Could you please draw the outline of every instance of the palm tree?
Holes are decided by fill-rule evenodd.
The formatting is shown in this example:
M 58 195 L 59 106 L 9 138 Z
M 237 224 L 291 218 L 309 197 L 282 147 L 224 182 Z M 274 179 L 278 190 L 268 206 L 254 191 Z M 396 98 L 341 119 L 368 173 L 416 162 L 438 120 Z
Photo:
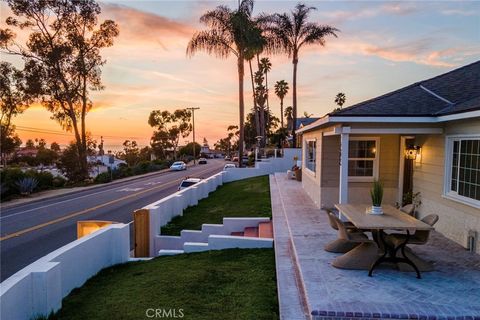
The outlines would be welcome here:
M 335 100 L 334 101 L 340 108 L 340 110 L 346 101 L 346 95 L 344 93 L 340 92 L 335 96 Z
M 290 14 L 276 14 L 270 17 L 270 22 L 267 26 L 265 31 L 269 36 L 277 40 L 269 43 L 269 51 L 275 53 L 286 53 L 292 59 L 293 67 L 293 123 L 296 123 L 297 115 L 297 67 L 299 59 L 299 50 L 306 45 L 318 44 L 324 46 L 325 44 L 325 37 L 330 36 L 337 36 L 336 33 L 340 30 L 328 25 L 322 25 L 312 22 L 308 22 L 308 18 L 311 11 L 316 10 L 316 7 L 309 7 L 304 4 L 299 3 Z M 293 147 L 296 147 L 296 140 L 295 127 L 292 128 L 293 142 Z
M 270 121 L 269 117 L 269 113 L 270 109 L 269 109 L 268 82 L 268 72 L 272 71 L 271 70 L 272 65 L 269 58 L 267 57 L 260 59 L 260 70 L 262 70 L 265 75 L 265 85 L 267 96 L 266 105 L 267 103 L 267 128 Z
M 284 80 L 279 80 L 281 81 L 277 81 L 274 87 L 275 89 L 275 93 L 278 97 L 280 100 L 280 105 L 281 111 L 280 109 L 281 121 L 281 128 L 285 127 L 284 126 L 284 123 L 283 118 L 284 120 L 283 109 L 283 100 L 286 95 L 288 92 L 289 88 L 288 83 Z
M 239 4 L 238 9 L 234 10 L 222 5 L 213 10 L 206 12 L 199 20 L 209 28 L 195 33 L 189 42 L 187 48 L 187 55 L 191 57 L 198 51 L 204 51 L 217 57 L 223 59 L 227 58 L 233 54 L 237 59 L 239 103 L 239 128 L 240 133 L 238 146 L 239 156 L 239 166 L 242 165 L 241 159 L 244 151 L 244 115 L 245 111 L 244 100 L 244 89 L 243 85 L 244 77 L 244 62 L 249 53 L 256 48 L 262 47 L 264 41 L 261 34 L 262 32 L 253 22 L 251 18 L 254 2 L 253 0 L 242 0 Z
M 287 106 L 289 107 L 285 108 L 284 115 L 287 120 L 287 129 L 292 130 L 293 126 L 292 124 L 292 128 L 289 128 L 288 124 L 293 120 L 293 110 L 292 106 Z

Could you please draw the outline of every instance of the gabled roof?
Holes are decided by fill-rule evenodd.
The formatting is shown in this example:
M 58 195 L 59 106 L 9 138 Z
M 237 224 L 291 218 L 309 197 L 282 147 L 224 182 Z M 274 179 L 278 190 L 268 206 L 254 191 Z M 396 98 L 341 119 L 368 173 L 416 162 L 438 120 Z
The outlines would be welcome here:
M 302 127 L 306 126 L 316 121 L 317 120 L 321 118 L 317 117 L 313 117 L 315 118 L 309 117 L 303 117 L 301 118 L 297 118 L 296 127 L 296 129 L 298 129 Z
M 329 116 L 335 117 L 354 116 L 385 117 L 383 116 L 393 117 L 397 116 L 408 117 L 438 116 L 475 110 L 480 110 L 480 60 L 473 63 L 427 80 L 421 81 L 372 99 L 351 106 L 329 114 Z

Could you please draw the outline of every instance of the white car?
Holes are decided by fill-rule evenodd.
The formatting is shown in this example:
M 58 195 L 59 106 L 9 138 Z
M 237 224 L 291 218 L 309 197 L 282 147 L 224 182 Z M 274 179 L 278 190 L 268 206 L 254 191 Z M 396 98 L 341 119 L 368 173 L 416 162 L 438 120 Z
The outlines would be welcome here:
M 187 168 L 186 164 L 182 161 L 176 161 L 178 162 L 174 162 L 170 167 L 171 170 L 174 171 L 179 171 L 186 170 Z
M 181 183 L 178 189 L 179 191 L 189 187 L 201 181 L 201 179 L 197 178 L 185 178 Z
M 224 171 L 228 169 L 229 168 L 236 168 L 236 165 L 232 163 L 228 163 L 230 164 L 226 164 L 224 167 Z

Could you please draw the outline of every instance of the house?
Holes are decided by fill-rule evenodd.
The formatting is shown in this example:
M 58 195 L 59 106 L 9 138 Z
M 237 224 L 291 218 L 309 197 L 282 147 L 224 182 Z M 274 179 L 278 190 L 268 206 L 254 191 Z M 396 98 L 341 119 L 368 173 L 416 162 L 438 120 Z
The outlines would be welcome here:
M 419 82 L 329 114 L 297 130 L 302 136 L 303 159 L 302 164 L 302 185 L 318 207 L 331 207 L 336 203 L 370 203 L 369 191 L 373 180 L 378 179 L 384 186 L 384 203 L 397 204 L 419 192 L 416 200 L 421 202 L 417 209 L 417 214 L 420 218 L 432 213 L 438 214 L 440 219 L 436 226 L 437 230 L 466 248 L 471 241 L 476 241 L 476 251 L 480 252 L 478 237 L 480 230 L 480 61 L 471 64 L 433 78 Z
M 38 153 L 38 149 L 33 147 L 23 147 L 16 150 L 15 153 L 17 157 L 24 157 L 22 156 L 31 157 L 36 157 L 36 156 Z
M 319 117 L 302 117 L 296 119 L 296 124 L 295 128 L 297 135 L 296 139 L 297 141 L 297 146 L 300 146 L 302 141 L 301 134 L 298 134 L 298 130 L 320 119 Z M 287 138 L 287 141 L 291 142 L 293 138 L 291 134 L 293 122 L 293 118 L 289 118 L 288 120 L 287 118 L 287 128 L 289 135 Z
M 118 165 L 125 164 L 126 166 L 126 161 L 115 158 L 114 156 L 110 154 L 105 154 L 107 155 L 102 155 L 88 156 L 87 161 L 92 164 L 97 164 L 112 168 L 112 169 L 116 169 L 120 166 Z

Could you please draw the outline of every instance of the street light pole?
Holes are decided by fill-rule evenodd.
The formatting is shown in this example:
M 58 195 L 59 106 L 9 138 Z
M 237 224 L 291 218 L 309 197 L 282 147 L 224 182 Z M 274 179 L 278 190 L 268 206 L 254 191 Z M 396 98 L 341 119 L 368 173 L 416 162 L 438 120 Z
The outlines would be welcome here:
M 198 107 L 189 107 L 191 108 L 186 108 L 186 110 L 191 110 L 192 112 L 193 131 L 193 149 L 194 165 L 196 164 L 196 160 L 195 143 L 195 110 L 201 109 Z

